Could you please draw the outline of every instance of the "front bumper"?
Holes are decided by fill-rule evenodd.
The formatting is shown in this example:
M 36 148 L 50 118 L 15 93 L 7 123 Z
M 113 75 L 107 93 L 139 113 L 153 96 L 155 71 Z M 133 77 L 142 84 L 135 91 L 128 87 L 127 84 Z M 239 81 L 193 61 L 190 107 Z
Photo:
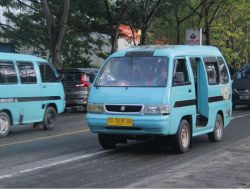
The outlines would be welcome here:
M 98 114 L 88 113 L 87 116 L 87 122 L 89 127 L 92 132 L 97 133 L 113 134 L 130 135 L 169 135 L 170 127 L 170 122 L 169 115 L 164 115 L 166 116 L 160 115 L 112 115 Z M 116 118 L 131 118 L 133 121 L 133 126 L 131 127 L 109 127 L 107 124 L 107 120 L 109 117 Z

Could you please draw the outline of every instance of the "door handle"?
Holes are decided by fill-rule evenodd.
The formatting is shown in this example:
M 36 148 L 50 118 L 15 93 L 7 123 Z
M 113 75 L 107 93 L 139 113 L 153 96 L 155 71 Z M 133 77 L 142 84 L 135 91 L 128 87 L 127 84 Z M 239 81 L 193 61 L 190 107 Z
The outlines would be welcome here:
M 44 85 L 41 87 L 45 88 L 48 86 Z
M 190 89 L 187 91 L 190 93 L 193 91 Z

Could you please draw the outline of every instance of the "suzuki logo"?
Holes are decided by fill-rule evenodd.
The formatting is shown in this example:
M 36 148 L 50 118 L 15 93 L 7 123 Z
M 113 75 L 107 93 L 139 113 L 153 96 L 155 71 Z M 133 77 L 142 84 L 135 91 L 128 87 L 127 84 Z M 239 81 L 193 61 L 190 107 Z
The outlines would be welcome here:
M 121 106 L 120 110 L 123 111 L 125 111 L 126 107 L 125 109 L 125 106 Z

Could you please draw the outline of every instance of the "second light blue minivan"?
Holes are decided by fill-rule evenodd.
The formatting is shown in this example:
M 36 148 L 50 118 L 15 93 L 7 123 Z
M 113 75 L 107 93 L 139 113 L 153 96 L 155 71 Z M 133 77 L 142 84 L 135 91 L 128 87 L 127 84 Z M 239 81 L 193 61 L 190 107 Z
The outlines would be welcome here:
M 87 122 L 92 132 L 98 133 L 100 144 L 105 148 L 114 148 L 117 143 L 124 142 L 128 139 L 143 139 L 148 137 L 169 136 L 173 139 L 173 145 L 176 151 L 180 153 L 184 153 L 189 151 L 192 137 L 204 134 L 208 134 L 209 140 L 213 142 L 220 141 L 223 136 L 223 129 L 229 124 L 232 111 L 232 96 L 231 81 L 227 65 L 221 53 L 216 47 L 206 46 L 145 46 L 141 47 L 132 48 L 114 53 L 106 61 L 99 73 L 90 92 L 88 106 Z
M 0 137 L 7 136 L 12 125 L 18 125 L 31 124 L 37 125 L 43 124 L 44 129 L 53 129 L 56 123 L 57 114 L 64 112 L 65 100 L 63 87 L 55 68 L 45 60 L 35 56 L 21 54 L 5 53 L 0 53 Z

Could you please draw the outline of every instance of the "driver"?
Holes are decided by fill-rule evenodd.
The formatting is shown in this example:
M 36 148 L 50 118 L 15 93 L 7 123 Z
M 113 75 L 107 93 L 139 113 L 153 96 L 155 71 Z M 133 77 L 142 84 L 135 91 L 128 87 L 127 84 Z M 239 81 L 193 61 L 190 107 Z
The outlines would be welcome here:
M 131 74 L 133 69 L 132 64 L 127 60 L 122 60 L 124 61 L 120 61 L 119 63 L 117 72 L 118 74 L 116 78 L 116 81 L 117 85 L 122 86 L 130 85 L 129 84 L 129 82 L 131 78 Z

